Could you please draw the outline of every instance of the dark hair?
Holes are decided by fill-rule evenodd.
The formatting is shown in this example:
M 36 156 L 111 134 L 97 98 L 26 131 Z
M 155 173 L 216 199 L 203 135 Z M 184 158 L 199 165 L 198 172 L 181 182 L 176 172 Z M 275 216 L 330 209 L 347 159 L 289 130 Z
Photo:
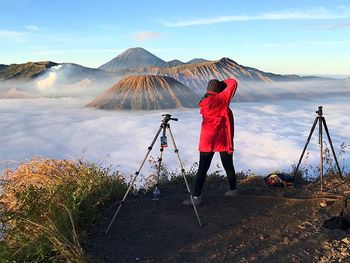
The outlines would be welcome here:
M 213 91 L 219 93 L 225 89 L 226 87 L 226 83 L 224 81 L 220 81 L 216 79 L 213 79 L 209 80 L 207 87 L 207 91 Z

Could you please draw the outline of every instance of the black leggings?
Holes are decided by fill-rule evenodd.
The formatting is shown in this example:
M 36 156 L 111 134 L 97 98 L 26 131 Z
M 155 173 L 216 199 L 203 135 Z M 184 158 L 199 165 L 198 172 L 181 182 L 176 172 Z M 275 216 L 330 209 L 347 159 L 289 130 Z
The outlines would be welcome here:
M 211 164 L 212 159 L 214 155 L 214 152 L 200 152 L 200 155 L 199 166 L 195 181 L 195 185 L 194 196 L 200 196 L 206 177 L 208 171 Z M 236 180 L 235 171 L 233 163 L 233 154 L 230 154 L 226 152 L 220 152 L 221 161 L 224 168 L 226 172 L 230 187 L 230 190 L 236 190 Z

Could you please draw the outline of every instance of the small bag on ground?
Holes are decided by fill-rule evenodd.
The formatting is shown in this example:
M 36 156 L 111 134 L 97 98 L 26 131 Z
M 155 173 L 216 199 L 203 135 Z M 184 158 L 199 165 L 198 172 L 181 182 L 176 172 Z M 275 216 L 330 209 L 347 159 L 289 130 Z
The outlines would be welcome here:
M 283 173 L 272 173 L 270 174 L 264 178 L 267 185 L 277 187 L 282 187 L 293 186 L 293 177 L 287 174 Z

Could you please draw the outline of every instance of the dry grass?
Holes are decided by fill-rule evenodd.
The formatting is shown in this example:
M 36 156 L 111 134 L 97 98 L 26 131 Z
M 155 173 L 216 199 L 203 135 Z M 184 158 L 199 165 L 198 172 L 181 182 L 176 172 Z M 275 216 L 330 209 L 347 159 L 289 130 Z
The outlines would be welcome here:
M 5 260 L 19 262 L 25 261 L 46 262 L 54 261 L 79 262 L 86 262 L 85 256 L 79 242 L 79 233 L 85 231 L 98 217 L 98 208 L 111 201 L 115 200 L 125 192 L 126 184 L 119 174 L 111 174 L 110 168 L 103 168 L 91 163 L 71 160 L 52 160 L 41 158 L 35 158 L 28 162 L 22 163 L 15 169 L 7 169 L 4 174 L 5 178 L 4 192 L 0 199 L 0 222 L 3 226 L 4 239 L 0 244 L 0 257 L 9 257 Z M 2 254 L 2 246 L 12 253 Z
M 8 169 L 4 170 L 4 178 L 6 182 L 4 195 L 0 198 L 0 203 L 4 204 L 8 210 L 15 211 L 20 210 L 23 205 L 20 198 L 18 198 L 18 192 L 25 192 L 31 188 L 36 188 L 36 189 L 52 187 L 61 183 L 67 180 L 75 180 L 77 175 L 76 170 L 80 168 L 75 161 L 59 160 L 51 160 L 40 158 L 35 158 L 27 163 L 21 163 L 16 170 Z

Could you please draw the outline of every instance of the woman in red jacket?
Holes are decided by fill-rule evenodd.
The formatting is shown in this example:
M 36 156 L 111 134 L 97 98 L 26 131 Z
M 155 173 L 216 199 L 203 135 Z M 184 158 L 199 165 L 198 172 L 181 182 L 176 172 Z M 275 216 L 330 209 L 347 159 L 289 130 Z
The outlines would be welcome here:
M 235 171 L 233 163 L 233 150 L 234 122 L 232 111 L 230 110 L 229 105 L 237 89 L 237 81 L 234 79 L 227 79 L 223 81 L 213 79 L 208 82 L 207 92 L 200 102 L 199 101 L 200 112 L 202 116 L 202 123 L 199 144 L 200 158 L 198 171 L 196 177 L 193 198 L 196 205 L 201 205 L 201 191 L 204 184 L 207 172 L 208 171 L 215 152 L 220 152 L 221 161 L 226 172 L 230 187 L 230 189 L 225 194 L 225 196 L 237 196 Z M 183 202 L 184 205 L 192 205 L 191 199 L 188 199 Z

